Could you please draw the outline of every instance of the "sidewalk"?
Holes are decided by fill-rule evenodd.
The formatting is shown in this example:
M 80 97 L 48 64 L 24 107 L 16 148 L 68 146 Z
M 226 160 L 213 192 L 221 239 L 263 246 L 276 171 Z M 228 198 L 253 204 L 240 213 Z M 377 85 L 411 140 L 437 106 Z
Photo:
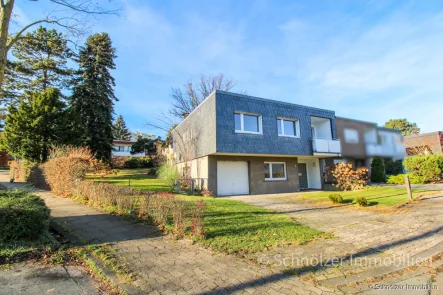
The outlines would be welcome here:
M 57 223 L 66 228 L 79 237 L 92 243 L 99 243 L 110 242 L 137 277 L 134 285 L 149 294 L 295 294 L 323 294 L 322 290 L 290 274 L 278 272 L 242 261 L 232 256 L 220 254 L 216 254 L 195 245 L 190 245 L 189 241 L 183 240 L 174 241 L 170 236 L 163 235 L 153 226 L 148 226 L 126 221 L 119 217 L 107 214 L 69 199 L 56 196 L 51 192 L 35 189 L 24 183 L 16 183 L 10 184 L 8 174 L 0 173 L 0 184 L 8 189 L 27 188 L 41 196 L 51 210 L 51 215 Z

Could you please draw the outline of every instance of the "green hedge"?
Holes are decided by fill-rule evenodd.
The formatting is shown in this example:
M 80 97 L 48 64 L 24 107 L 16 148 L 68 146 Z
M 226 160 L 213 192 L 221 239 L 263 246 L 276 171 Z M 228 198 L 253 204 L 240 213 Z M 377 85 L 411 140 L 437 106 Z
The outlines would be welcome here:
M 386 182 L 386 178 L 384 162 L 383 159 L 379 158 L 375 158 L 372 160 L 371 167 L 371 182 L 375 182 L 378 183 L 382 182 Z
M 390 184 L 405 184 L 405 180 L 404 178 L 406 174 L 399 174 L 397 175 L 393 175 L 388 178 L 387 183 Z M 410 183 L 413 184 L 423 184 L 425 183 L 425 179 L 423 177 L 414 175 L 412 174 L 408 174 L 410 178 Z
M 0 242 L 9 242 L 21 240 L 31 240 L 38 239 L 41 235 L 43 233 L 48 230 L 50 211 L 46 206 L 43 200 L 39 197 L 28 192 L 15 190 L 14 191 L 4 190 L 0 192 Z
M 131 157 L 127 159 L 126 159 L 124 163 L 125 168 L 152 168 L 153 166 L 153 164 L 152 159 L 151 159 L 147 157 Z
M 423 178 L 425 182 L 429 182 L 439 180 L 441 176 L 443 169 L 443 155 L 426 155 L 422 156 L 415 156 L 407 157 L 404 161 L 404 166 L 412 175 L 417 176 Z
M 385 158 L 384 163 L 385 167 L 385 171 L 387 175 L 395 175 L 402 174 L 403 172 L 403 162 L 402 160 L 398 160 L 394 161 L 389 159 L 390 160 L 386 160 Z

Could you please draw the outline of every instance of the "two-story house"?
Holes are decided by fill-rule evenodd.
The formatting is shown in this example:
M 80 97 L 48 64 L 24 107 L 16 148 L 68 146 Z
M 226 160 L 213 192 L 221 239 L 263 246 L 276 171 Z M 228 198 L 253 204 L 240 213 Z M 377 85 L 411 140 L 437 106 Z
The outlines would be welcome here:
M 131 133 L 131 136 L 129 140 L 125 140 L 117 139 L 113 140 L 112 147 L 112 156 L 115 157 L 143 157 L 146 155 L 143 153 L 139 153 L 131 154 L 132 150 L 132 146 L 136 143 L 139 138 L 146 138 L 150 139 L 155 137 L 155 135 L 151 134 L 135 133 Z
M 326 162 L 328 166 L 339 161 L 343 161 L 347 163 L 351 163 L 355 168 L 364 167 L 370 167 L 373 158 L 378 157 L 394 160 L 402 160 L 405 156 L 405 147 L 403 142 L 403 138 L 399 130 L 380 127 L 375 123 L 340 117 L 336 117 L 337 136 L 340 140 L 341 146 L 341 158 L 332 160 L 328 159 Z
M 340 143 L 337 137 L 335 115 L 334 111 L 315 108 L 289 103 L 221 91 L 217 90 L 208 97 L 173 130 L 173 147 L 179 172 L 183 178 L 200 178 L 205 180 L 204 186 L 219 196 L 226 195 L 295 192 L 304 189 L 321 189 L 323 184 L 322 175 L 324 167 L 321 167 L 322 159 L 341 157 Z

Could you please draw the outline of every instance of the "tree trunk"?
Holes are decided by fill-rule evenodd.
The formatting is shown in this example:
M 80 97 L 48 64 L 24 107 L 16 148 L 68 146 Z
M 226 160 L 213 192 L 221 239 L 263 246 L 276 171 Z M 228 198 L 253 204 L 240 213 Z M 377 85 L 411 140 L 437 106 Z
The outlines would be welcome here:
M 6 0 L 6 3 L 0 7 L 0 99 L 3 98 L 3 87 L 5 72 L 7 61 L 7 54 L 9 25 L 14 4 L 14 0 Z

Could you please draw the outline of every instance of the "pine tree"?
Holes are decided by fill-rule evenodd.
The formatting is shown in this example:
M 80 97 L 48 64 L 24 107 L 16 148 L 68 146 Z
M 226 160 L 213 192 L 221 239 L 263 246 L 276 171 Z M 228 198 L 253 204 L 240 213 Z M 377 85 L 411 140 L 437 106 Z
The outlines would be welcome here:
M 60 135 L 66 134 L 64 121 L 65 105 L 61 100 L 61 92 L 57 89 L 51 88 L 40 92 L 33 92 L 30 97 L 29 102 L 21 102 L 18 108 L 10 105 L 9 114 L 6 118 L 6 126 L 3 135 L 3 147 L 7 149 L 11 154 L 17 157 L 35 162 L 43 162 L 47 160 L 48 152 L 48 148 L 53 144 L 63 143 Z
M 73 109 L 82 125 L 83 131 L 82 143 L 90 147 L 97 159 L 109 160 L 111 156 L 113 135 L 112 132 L 112 125 L 114 101 L 117 101 L 113 88 L 115 84 L 114 78 L 110 75 L 110 70 L 115 69 L 114 59 L 116 56 L 112 43 L 107 33 L 95 34 L 87 38 L 85 46 L 80 49 L 78 61 L 80 65 L 81 76 L 74 87 L 73 94 L 70 101 Z
M 131 135 L 127 127 L 122 115 L 118 116 L 113 126 L 113 139 L 125 140 L 129 141 L 131 139 Z
M 69 87 L 72 80 L 73 71 L 67 65 L 68 61 L 72 58 L 73 54 L 67 45 L 67 41 L 62 34 L 53 29 L 49 30 L 43 27 L 39 27 L 38 29 L 25 35 L 17 41 L 12 49 L 12 53 L 14 60 L 8 62 L 6 74 L 6 81 L 5 90 L 10 99 L 23 95 L 23 91 L 41 91 L 50 88 L 57 88 L 61 90 Z
M 382 183 L 382 182 L 386 182 L 386 176 L 384 162 L 382 158 L 375 158 L 372 160 L 371 167 L 371 182 Z

